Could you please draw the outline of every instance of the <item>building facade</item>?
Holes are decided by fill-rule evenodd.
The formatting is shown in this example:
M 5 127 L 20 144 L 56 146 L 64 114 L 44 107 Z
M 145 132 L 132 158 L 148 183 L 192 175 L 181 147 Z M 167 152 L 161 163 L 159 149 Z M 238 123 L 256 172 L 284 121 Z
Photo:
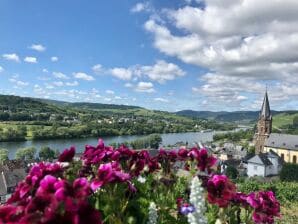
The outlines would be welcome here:
M 298 135 L 280 134 L 271 133 L 269 137 L 265 142 L 264 146 L 264 150 L 265 152 L 269 152 L 271 150 L 278 154 L 285 162 L 289 163 L 293 163 L 297 164 L 298 162 Z
M 281 170 L 282 166 L 282 160 L 278 155 L 278 154 L 272 151 L 270 151 L 266 153 L 261 153 L 257 154 L 251 158 L 247 160 L 247 174 L 249 177 L 256 176 L 262 176 L 262 177 L 278 175 Z
M 254 142 L 255 148 L 257 154 L 263 152 L 264 150 L 264 145 L 266 140 L 267 140 L 271 133 L 272 129 L 272 116 L 269 103 L 267 91 L 266 90 L 262 106 L 260 113 L 256 131 L 254 138 Z

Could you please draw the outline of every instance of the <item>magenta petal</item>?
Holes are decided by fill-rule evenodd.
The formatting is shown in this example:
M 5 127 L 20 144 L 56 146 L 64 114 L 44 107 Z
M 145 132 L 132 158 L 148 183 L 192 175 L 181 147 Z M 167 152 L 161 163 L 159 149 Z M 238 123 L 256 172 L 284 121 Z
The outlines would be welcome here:
M 55 193 L 55 197 L 56 197 L 58 201 L 64 201 L 66 197 L 66 193 L 64 188 L 62 188 L 58 189 Z
M 92 181 L 90 186 L 93 191 L 95 191 L 103 185 L 103 181 L 95 180 L 93 181 Z

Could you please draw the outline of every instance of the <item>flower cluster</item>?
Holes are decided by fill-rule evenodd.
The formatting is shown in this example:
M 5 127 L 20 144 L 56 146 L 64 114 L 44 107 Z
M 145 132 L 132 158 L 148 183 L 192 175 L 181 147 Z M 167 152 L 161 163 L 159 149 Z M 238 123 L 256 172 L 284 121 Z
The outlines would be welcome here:
M 99 211 L 95 210 L 88 202 L 88 197 L 91 195 L 92 191 L 86 178 L 77 178 L 71 183 L 63 178 L 62 180 L 63 169 L 59 163 L 41 163 L 32 167 L 28 175 L 24 181 L 19 184 L 15 192 L 5 206 L 0 207 L 0 223 L 21 223 L 25 224 L 34 223 L 75 223 L 79 224 L 88 222 L 101 224 L 101 219 Z
M 254 209 L 253 214 L 253 219 L 255 223 L 274 223 L 274 218 L 275 216 L 279 217 L 280 215 L 280 205 L 278 201 L 276 199 L 273 192 L 271 191 L 267 191 L 269 192 L 264 192 L 252 193 L 247 196 L 247 201 L 252 208 Z
M 279 216 L 280 206 L 272 192 L 266 192 L 252 193 L 247 195 L 236 191 L 236 186 L 224 175 L 215 175 L 211 172 L 217 160 L 204 149 L 193 148 L 189 149 L 183 148 L 171 150 L 160 149 L 156 156 L 150 156 L 149 152 L 145 150 L 138 151 L 130 149 L 123 145 L 116 149 L 105 145 L 101 138 L 96 146 L 87 145 L 80 161 L 73 161 L 75 153 L 75 148 L 66 149 L 59 157 L 58 162 L 54 163 L 42 162 L 33 166 L 24 181 L 19 183 L 13 195 L 4 206 L 0 206 L 0 223 L 20 223 L 24 224 L 31 223 L 73 223 L 77 224 L 84 223 L 99 223 L 110 218 L 110 223 L 122 223 L 127 221 L 122 220 L 123 213 L 129 208 L 138 208 L 136 204 L 129 204 L 130 198 L 135 203 L 143 201 L 137 196 L 138 192 L 134 185 L 147 184 L 152 180 L 152 174 L 158 173 L 158 182 L 151 183 L 163 183 L 170 192 L 175 180 L 171 179 L 174 175 L 174 166 L 176 162 L 185 163 L 185 170 L 195 169 L 196 173 L 205 176 L 195 176 L 192 180 L 190 189 L 189 202 L 181 198 L 177 199 L 178 217 L 187 218 L 190 223 L 207 223 L 205 203 L 205 196 L 209 203 L 222 208 L 233 207 L 242 208 L 253 212 L 252 216 L 255 223 L 274 223 L 274 217 Z M 157 212 L 155 203 L 151 203 L 149 209 L 149 223 L 157 223 Z M 121 209 L 112 209 L 109 204 L 110 194 L 115 197 Z M 115 221 L 117 215 L 109 213 L 109 211 L 117 213 L 120 220 Z M 103 205 L 103 198 L 108 198 Z M 148 189 L 155 188 L 152 184 Z M 162 206 L 158 204 L 159 212 Z
M 101 164 L 98 169 L 97 176 L 92 180 L 91 187 L 93 191 L 95 191 L 99 188 L 109 183 L 120 182 L 127 182 L 129 183 L 130 178 L 131 180 L 131 176 L 129 174 L 122 172 L 120 167 L 118 163 L 115 162 L 111 163 Z
M 236 186 L 224 175 L 214 175 L 208 180 L 207 185 L 208 199 L 209 203 L 213 204 L 217 204 L 220 207 L 227 207 L 236 194 Z

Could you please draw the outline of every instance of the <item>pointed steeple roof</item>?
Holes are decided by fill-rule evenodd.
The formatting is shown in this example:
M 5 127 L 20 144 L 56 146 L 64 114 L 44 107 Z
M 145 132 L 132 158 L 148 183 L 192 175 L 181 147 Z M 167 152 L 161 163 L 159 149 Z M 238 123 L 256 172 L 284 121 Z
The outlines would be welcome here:
M 267 90 L 266 90 L 262 106 L 260 113 L 260 118 L 264 117 L 266 119 L 271 119 L 271 114 L 269 102 L 268 97 Z

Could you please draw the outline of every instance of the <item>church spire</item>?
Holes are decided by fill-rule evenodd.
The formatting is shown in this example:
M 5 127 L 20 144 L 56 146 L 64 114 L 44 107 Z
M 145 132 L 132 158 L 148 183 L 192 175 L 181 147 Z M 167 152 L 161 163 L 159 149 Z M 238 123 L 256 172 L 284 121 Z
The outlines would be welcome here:
M 260 118 L 265 118 L 267 120 L 271 119 L 271 114 L 269 102 L 268 98 L 267 89 L 266 87 L 266 90 L 262 106 L 260 113 Z

